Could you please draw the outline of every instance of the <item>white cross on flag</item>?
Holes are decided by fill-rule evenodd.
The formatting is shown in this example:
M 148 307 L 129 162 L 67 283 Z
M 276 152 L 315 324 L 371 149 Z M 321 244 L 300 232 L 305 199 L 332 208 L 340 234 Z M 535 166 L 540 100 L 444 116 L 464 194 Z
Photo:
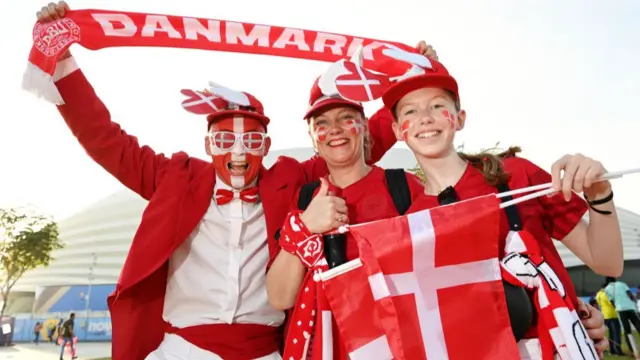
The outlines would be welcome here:
M 403 216 L 351 227 L 349 231 L 358 243 L 360 258 L 324 273 L 322 277 L 325 291 L 347 351 L 353 360 L 420 359 L 436 360 L 497 359 L 505 360 L 520 359 L 511 329 L 500 272 L 498 256 L 500 211 L 498 198 L 492 195 Z
M 380 97 L 389 85 L 389 81 L 386 75 L 376 74 L 354 63 L 345 61 L 342 65 L 347 73 L 339 75 L 335 81 L 336 88 L 341 96 L 350 100 L 359 102 L 368 101 L 372 101 Z

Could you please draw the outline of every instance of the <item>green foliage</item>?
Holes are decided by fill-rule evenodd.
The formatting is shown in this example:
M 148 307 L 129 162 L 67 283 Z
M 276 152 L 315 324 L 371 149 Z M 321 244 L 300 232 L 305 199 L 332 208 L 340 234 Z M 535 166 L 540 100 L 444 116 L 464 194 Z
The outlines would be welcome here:
M 9 294 L 16 282 L 28 271 L 41 266 L 48 266 L 52 259 L 51 253 L 55 250 L 61 249 L 63 245 L 59 238 L 58 226 L 55 222 L 41 215 L 21 209 L 0 209 L 0 294 L 4 300 L 0 316 L 4 315 Z
M 415 168 L 408 169 L 408 171 L 414 174 L 415 175 L 423 182 L 425 181 L 423 172 L 419 165 L 417 164 Z

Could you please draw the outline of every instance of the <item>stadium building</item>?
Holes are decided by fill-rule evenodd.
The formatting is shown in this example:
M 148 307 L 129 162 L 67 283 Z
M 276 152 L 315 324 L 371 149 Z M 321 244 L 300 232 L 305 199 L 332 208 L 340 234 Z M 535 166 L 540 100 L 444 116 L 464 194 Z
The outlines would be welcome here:
M 80 340 L 111 340 L 111 326 L 106 301 L 107 296 L 113 291 L 146 202 L 126 188 L 102 200 L 74 215 L 59 222 L 61 236 L 67 246 L 54 254 L 55 260 L 46 268 L 40 268 L 26 274 L 16 285 L 8 302 L 7 314 L 17 314 L 14 331 L 14 341 L 31 341 L 33 326 L 36 321 L 44 322 L 45 329 L 55 324 L 70 312 L 76 312 L 79 320 L 77 335 Z M 624 209 L 619 209 L 626 259 L 624 279 L 631 286 L 636 286 L 635 280 L 640 277 L 640 216 Z M 603 283 L 603 278 L 590 271 L 567 249 L 559 243 L 558 248 L 580 295 L 592 294 Z M 386 168 L 415 168 L 415 159 L 409 150 L 393 148 L 378 165 Z M 286 155 L 303 161 L 313 155 L 312 148 L 297 148 L 271 152 L 265 160 L 265 166 L 270 166 L 279 156 Z

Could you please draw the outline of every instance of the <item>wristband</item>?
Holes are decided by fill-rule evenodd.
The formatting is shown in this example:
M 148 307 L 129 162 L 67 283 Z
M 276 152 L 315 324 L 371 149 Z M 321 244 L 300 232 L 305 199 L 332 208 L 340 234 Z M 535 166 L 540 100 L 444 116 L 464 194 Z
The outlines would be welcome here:
M 300 218 L 301 211 L 295 211 L 290 213 L 285 217 L 285 221 L 280 233 L 280 245 L 283 250 L 291 254 L 298 256 L 302 263 L 308 268 L 313 266 L 323 257 L 323 244 L 321 236 L 317 234 L 312 234 L 304 224 Z
M 587 202 L 590 208 L 597 213 L 604 215 L 608 215 L 612 214 L 612 212 L 607 210 L 601 210 L 594 208 L 596 207 L 593 206 L 606 204 L 612 200 L 614 196 L 613 191 L 611 191 L 611 193 L 607 196 L 601 199 L 594 200 L 592 201 L 588 199 L 586 195 L 585 194 L 585 199 Z

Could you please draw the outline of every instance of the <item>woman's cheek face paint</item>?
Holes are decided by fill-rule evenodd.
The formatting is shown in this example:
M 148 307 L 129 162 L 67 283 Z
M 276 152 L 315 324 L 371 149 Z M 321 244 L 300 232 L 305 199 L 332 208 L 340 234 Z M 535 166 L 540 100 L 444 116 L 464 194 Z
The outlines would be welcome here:
M 357 118 L 353 119 L 346 120 L 343 126 L 344 129 L 354 135 L 357 135 L 362 133 L 364 129 L 363 122 L 361 119 Z
M 323 125 L 321 125 L 314 128 L 314 136 L 315 140 L 319 142 L 323 142 L 326 140 L 328 132 L 328 127 Z

